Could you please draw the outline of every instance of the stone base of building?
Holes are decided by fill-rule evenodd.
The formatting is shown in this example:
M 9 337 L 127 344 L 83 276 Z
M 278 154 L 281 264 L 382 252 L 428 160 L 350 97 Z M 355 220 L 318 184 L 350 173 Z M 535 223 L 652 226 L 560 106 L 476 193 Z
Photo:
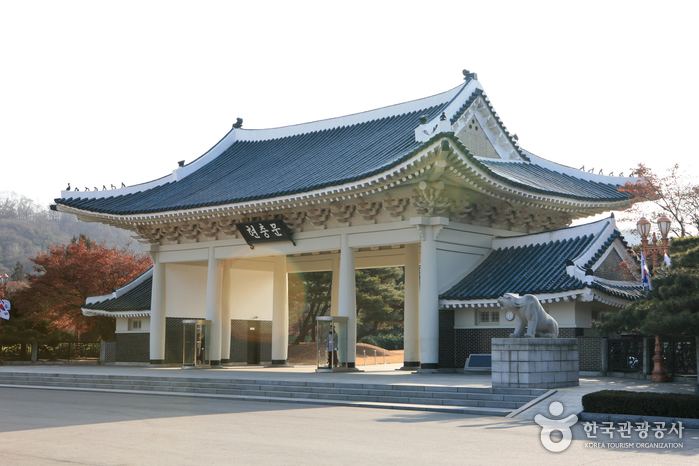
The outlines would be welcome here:
M 559 388 L 579 385 L 579 356 L 576 338 L 493 338 L 491 343 L 492 351 L 492 387 L 529 388 Z

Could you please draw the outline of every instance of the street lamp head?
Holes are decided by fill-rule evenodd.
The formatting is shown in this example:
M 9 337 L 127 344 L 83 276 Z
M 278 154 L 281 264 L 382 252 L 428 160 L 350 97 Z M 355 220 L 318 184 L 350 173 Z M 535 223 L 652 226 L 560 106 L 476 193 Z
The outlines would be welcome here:
M 663 239 L 667 238 L 670 231 L 671 226 L 671 222 L 670 218 L 666 215 L 661 215 L 657 220 L 657 224 L 662 236 Z
M 642 238 L 647 238 L 650 232 L 651 226 L 651 222 L 644 217 L 641 217 L 638 221 L 636 225 L 639 232 Z

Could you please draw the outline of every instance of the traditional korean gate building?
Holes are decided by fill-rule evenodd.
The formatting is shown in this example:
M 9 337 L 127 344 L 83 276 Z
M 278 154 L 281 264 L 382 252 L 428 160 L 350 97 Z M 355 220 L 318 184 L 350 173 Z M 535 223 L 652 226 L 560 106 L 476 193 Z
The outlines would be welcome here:
M 88 299 L 83 313 L 117 317 L 118 352 L 123 360 L 149 360 L 152 364 L 180 360 L 177 329 L 182 318 L 207 318 L 212 324 L 211 359 L 214 364 L 242 358 L 236 346 L 242 337 L 238 328 L 257 321 L 272 343 L 265 358 L 279 365 L 287 361 L 288 333 L 287 274 L 292 272 L 333 271 L 331 314 L 348 317 L 349 345 L 345 365 L 354 367 L 356 334 L 355 268 L 405 266 L 404 346 L 406 367 L 462 367 L 467 353 L 489 351 L 489 337 L 504 335 L 509 327 L 494 302 L 502 292 L 536 293 L 561 324 L 563 336 L 583 336 L 590 328 L 595 314 L 638 298 L 637 267 L 611 218 L 571 228 L 573 219 L 630 206 L 632 199 L 618 188 L 635 179 L 597 175 L 560 165 L 522 149 L 500 121 L 475 74 L 466 72 L 462 85 L 430 97 L 343 117 L 272 129 L 243 129 L 239 123 L 203 156 L 157 180 L 112 191 L 87 192 L 63 191 L 55 208 L 86 220 L 103 222 L 133 231 L 150 245 L 154 268 L 114 294 Z M 282 233 L 286 225 L 293 242 Z

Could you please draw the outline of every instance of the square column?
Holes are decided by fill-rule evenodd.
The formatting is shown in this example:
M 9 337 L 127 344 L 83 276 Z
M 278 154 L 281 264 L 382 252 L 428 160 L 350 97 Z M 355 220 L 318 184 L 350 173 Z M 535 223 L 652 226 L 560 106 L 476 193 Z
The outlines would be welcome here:
M 272 335 L 272 365 L 286 365 L 288 358 L 289 309 L 288 306 L 288 281 L 286 256 L 281 256 L 275 259 L 274 269 L 273 298 Z
M 449 223 L 448 218 L 436 217 L 419 217 L 411 219 L 411 223 L 415 224 L 419 231 L 420 239 L 419 311 L 418 321 L 419 325 L 419 337 L 420 369 L 433 370 L 438 368 L 439 356 L 439 296 L 438 281 L 437 236 L 443 227 Z
M 332 261 L 331 290 L 331 300 L 330 315 L 335 316 L 339 315 L 339 257 L 334 257 Z
M 353 250 L 349 247 L 348 236 L 342 233 L 341 240 L 339 265 L 338 304 L 338 315 L 348 317 L 347 330 L 347 348 L 346 352 L 340 352 L 342 356 L 341 364 L 348 368 L 354 368 L 356 357 L 356 287 L 354 261 Z
M 210 247 L 209 252 L 207 274 L 206 299 L 206 319 L 211 321 L 211 341 L 205 343 L 209 346 L 209 357 L 212 366 L 220 366 L 221 362 L 221 345 L 222 329 L 221 306 L 221 296 L 223 268 L 222 262 L 216 259 L 214 253 L 214 249 Z
M 151 300 L 149 346 L 149 358 L 151 364 L 161 364 L 165 362 L 165 329 L 166 325 L 165 308 L 165 265 L 159 262 L 159 253 L 153 253 L 153 270 Z
M 404 285 L 404 360 L 403 369 L 417 368 L 420 366 L 419 339 L 419 276 L 420 271 L 419 262 L 419 248 L 417 244 L 407 244 L 405 248 Z
M 221 298 L 221 320 L 221 362 L 222 364 L 230 362 L 231 323 L 231 290 L 231 270 L 229 264 L 224 264 L 223 272 Z

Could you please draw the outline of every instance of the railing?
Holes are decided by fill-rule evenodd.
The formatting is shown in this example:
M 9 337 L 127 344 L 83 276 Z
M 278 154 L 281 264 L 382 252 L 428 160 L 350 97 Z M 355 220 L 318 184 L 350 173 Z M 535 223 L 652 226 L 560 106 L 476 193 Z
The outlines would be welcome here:
M 689 339 L 677 339 L 667 338 L 663 340 L 663 353 L 665 361 L 665 366 L 668 373 L 672 375 L 697 375 L 696 342 L 695 338 Z
M 362 355 L 356 363 L 361 366 L 365 366 L 372 365 L 372 360 L 374 365 L 379 365 L 379 357 L 378 353 L 376 349 L 371 350 L 367 353 L 366 349 L 362 349 Z M 383 366 L 387 364 L 386 355 L 384 351 L 381 356 Z
M 100 342 L 61 342 L 53 344 L 38 344 L 36 358 L 39 360 L 72 360 L 99 359 L 100 355 Z M 16 343 L 14 344 L 0 344 L 0 360 L 9 361 L 32 361 L 32 343 Z
M 608 370 L 612 372 L 643 372 L 644 356 L 644 340 L 646 345 L 646 372 L 650 372 L 652 368 L 652 357 L 654 353 L 654 339 L 637 336 L 631 336 L 608 340 Z M 696 375 L 697 371 L 696 348 L 696 339 L 675 339 L 666 337 L 662 338 L 663 346 L 663 354 L 666 371 L 671 375 Z
M 626 337 L 619 339 L 610 339 L 608 342 L 608 370 L 614 372 L 641 372 L 643 369 L 643 337 Z

